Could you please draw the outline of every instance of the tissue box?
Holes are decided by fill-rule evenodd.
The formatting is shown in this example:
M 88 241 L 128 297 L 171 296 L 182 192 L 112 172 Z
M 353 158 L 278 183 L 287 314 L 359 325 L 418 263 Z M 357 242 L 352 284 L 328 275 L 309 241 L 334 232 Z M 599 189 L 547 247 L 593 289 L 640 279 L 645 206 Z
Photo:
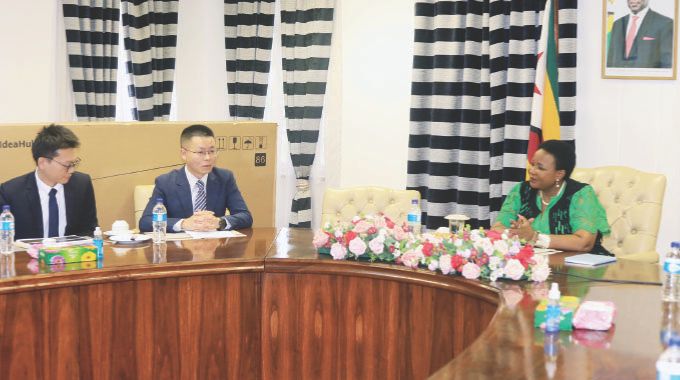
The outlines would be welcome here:
M 44 247 L 39 249 L 38 258 L 41 263 L 52 265 L 59 264 L 64 264 L 95 261 L 97 260 L 97 248 L 93 245 L 77 245 L 79 246 L 59 247 Z
M 581 298 L 573 296 L 562 296 L 560 299 L 560 307 L 561 311 L 560 316 L 560 322 L 559 326 L 560 330 L 569 331 L 573 331 L 572 323 L 575 309 L 577 309 Z M 545 327 L 546 311 L 548 300 L 544 298 L 535 309 L 534 318 L 534 326 L 543 328 Z
M 611 326 L 616 313 L 616 308 L 613 302 L 609 301 L 586 301 L 581 306 L 576 313 L 573 323 L 575 328 L 584 329 L 607 331 Z

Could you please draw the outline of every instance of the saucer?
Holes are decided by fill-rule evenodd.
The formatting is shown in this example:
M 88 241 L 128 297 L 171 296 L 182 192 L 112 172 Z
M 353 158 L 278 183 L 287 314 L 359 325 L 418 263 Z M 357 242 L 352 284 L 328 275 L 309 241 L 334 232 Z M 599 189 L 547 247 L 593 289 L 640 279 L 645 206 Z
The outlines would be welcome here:
M 137 243 L 144 242 L 151 239 L 151 236 L 147 235 L 139 234 L 132 234 L 130 235 L 118 235 L 110 236 L 109 239 L 113 242 L 121 244 L 133 244 Z
M 117 231 L 111 230 L 109 231 L 103 232 L 104 235 L 109 236 L 119 236 L 130 235 L 134 233 L 134 231 L 132 230 L 123 230 Z

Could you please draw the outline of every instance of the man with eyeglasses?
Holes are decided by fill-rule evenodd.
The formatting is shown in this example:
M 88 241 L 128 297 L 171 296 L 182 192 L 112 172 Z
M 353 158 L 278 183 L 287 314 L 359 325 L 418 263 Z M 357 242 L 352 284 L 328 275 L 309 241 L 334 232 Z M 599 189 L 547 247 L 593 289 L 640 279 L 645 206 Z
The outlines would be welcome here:
M 167 210 L 168 232 L 191 231 L 209 231 L 238 229 L 252 227 L 252 217 L 237 186 L 233 173 L 227 169 L 216 168 L 217 150 L 213 131 L 205 125 L 191 125 L 183 130 L 180 137 L 180 154 L 186 165 L 182 168 L 173 170 L 156 178 L 154 191 L 139 221 L 139 227 L 142 232 L 152 231 L 152 210 L 158 198 L 162 198 Z
M 0 185 L 0 205 L 9 205 L 15 218 L 15 239 L 55 237 L 69 235 L 90 235 L 98 224 L 93 186 L 89 175 L 75 171 L 81 160 L 77 156 L 77 150 L 80 145 L 79 139 L 70 129 L 59 125 L 52 124 L 40 130 L 32 144 L 32 153 L 36 166 L 35 171 L 12 179 Z

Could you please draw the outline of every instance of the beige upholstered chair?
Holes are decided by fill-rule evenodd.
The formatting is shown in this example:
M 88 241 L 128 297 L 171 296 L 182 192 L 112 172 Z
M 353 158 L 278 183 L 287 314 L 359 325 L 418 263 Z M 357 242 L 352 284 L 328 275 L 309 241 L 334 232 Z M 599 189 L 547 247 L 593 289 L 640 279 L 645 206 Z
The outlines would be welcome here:
M 134 191 L 134 206 L 135 222 L 136 228 L 139 228 L 139 220 L 149 199 L 153 193 L 154 185 L 136 185 Z
M 658 262 L 658 255 L 656 251 L 656 244 L 666 184 L 666 179 L 665 175 L 642 172 L 628 167 L 610 166 L 588 169 L 576 168 L 571 177 L 578 181 L 590 184 L 594 189 L 599 199 L 606 211 L 612 234 L 603 238 L 603 246 L 620 258 L 649 262 Z
M 354 188 L 338 189 L 328 188 L 325 192 L 323 202 L 321 224 L 323 225 L 328 222 L 333 223 L 340 221 L 349 221 L 355 216 L 361 214 L 367 215 L 382 212 L 396 222 L 400 223 L 406 220 L 407 214 L 410 208 L 412 199 L 420 199 L 420 192 L 413 190 L 397 190 L 380 187 L 352 187 Z

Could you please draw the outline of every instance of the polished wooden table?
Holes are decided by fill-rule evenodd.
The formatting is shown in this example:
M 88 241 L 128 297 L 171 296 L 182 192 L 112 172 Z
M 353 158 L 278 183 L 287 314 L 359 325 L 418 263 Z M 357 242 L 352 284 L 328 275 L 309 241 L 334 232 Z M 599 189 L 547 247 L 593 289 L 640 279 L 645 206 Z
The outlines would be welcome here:
M 593 300 L 614 300 L 618 309 L 615 328 L 607 332 L 578 331 L 562 333 L 546 347 L 542 330 L 533 328 L 533 310 L 538 300 L 547 295 L 548 284 L 502 281 L 492 284 L 393 265 L 350 261 L 334 261 L 313 251 L 310 230 L 246 229 L 247 238 L 170 242 L 164 246 L 107 246 L 102 265 L 75 264 L 58 267 L 41 267 L 24 252 L 16 253 L 14 262 L 0 264 L 0 379 L 82 379 L 303 378 L 419 379 L 430 376 L 437 379 L 655 379 L 654 363 L 662 349 L 659 339 L 661 309 L 658 266 L 621 261 L 603 268 L 565 267 L 562 255 L 551 255 L 552 281 L 559 281 L 563 293 Z

